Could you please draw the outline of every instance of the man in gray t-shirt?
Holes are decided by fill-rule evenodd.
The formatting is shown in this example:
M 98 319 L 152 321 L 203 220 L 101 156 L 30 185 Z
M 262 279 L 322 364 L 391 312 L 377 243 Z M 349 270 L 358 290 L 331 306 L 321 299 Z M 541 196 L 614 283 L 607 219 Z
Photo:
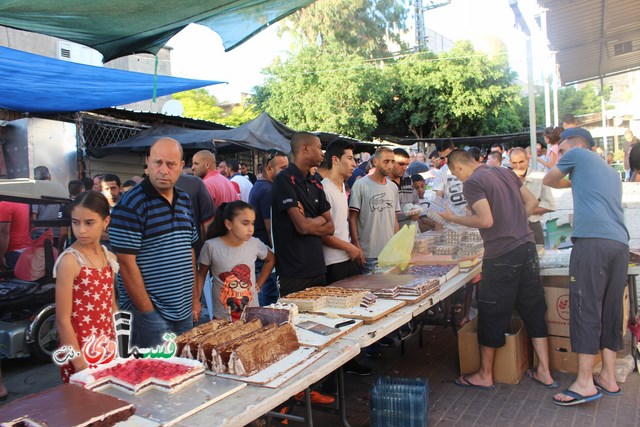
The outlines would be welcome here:
M 351 191 L 349 206 L 349 227 L 352 243 L 363 250 L 366 259 L 375 259 L 389 240 L 399 229 L 396 214 L 400 212 L 397 186 L 387 178 L 391 172 L 394 161 L 394 154 L 392 150 L 384 146 L 376 150 L 373 159 L 374 172 L 356 181 Z

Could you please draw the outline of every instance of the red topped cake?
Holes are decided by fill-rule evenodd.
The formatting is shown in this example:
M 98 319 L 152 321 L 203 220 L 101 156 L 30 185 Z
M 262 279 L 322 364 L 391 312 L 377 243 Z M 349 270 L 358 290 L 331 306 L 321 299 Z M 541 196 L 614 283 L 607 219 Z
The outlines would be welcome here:
M 120 360 L 105 366 L 90 370 L 85 370 L 75 374 L 71 378 L 70 382 L 92 390 L 99 390 L 110 385 L 132 394 L 140 393 L 150 388 L 154 388 L 171 393 L 183 387 L 204 375 L 204 367 L 199 361 L 173 357 L 168 359 L 133 359 Z

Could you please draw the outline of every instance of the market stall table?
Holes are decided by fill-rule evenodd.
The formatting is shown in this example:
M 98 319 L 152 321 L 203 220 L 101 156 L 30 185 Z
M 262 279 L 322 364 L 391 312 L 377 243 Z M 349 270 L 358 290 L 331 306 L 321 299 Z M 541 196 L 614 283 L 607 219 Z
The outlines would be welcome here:
M 218 427 L 244 426 L 286 401 L 290 398 L 341 367 L 347 362 L 359 354 L 360 350 L 358 345 L 351 341 L 339 340 L 326 348 L 327 354 L 289 380 L 279 388 L 272 388 L 250 385 L 228 397 L 179 422 L 177 426 L 187 427 L 197 425 L 214 425 Z M 307 424 L 312 426 L 311 408 L 307 405 Z M 344 397 L 342 392 L 340 409 L 344 412 Z

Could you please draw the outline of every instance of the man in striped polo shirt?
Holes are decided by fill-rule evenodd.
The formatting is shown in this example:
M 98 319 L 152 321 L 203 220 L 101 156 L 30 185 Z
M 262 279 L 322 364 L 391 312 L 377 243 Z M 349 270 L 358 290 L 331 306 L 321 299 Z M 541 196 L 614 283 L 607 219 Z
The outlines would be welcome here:
M 189 196 L 175 185 L 184 166 L 182 147 L 175 139 L 161 138 L 153 144 L 147 157 L 148 177 L 124 195 L 112 211 L 109 232 L 112 247 L 120 264 L 120 273 L 118 277 L 118 289 L 121 309 L 132 312 L 132 344 L 142 348 L 154 346 L 162 342 L 162 336 L 169 331 L 179 334 L 193 327 L 193 312 L 200 312 L 199 292 L 195 289 L 195 259 L 193 247 L 198 237 Z

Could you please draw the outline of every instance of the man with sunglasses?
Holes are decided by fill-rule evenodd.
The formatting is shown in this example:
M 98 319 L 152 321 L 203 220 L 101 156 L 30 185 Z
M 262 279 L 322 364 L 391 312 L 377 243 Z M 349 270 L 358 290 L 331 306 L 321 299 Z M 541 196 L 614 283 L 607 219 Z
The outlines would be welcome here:
M 286 169 L 289 163 L 285 153 L 275 148 L 265 152 L 262 159 L 262 174 L 261 179 L 257 180 L 250 193 L 249 198 L 249 203 L 254 207 L 256 215 L 254 229 L 254 236 L 259 239 L 270 248 L 273 248 L 271 237 L 271 205 L 272 201 L 271 196 L 273 180 L 282 170 Z M 272 273 L 262 286 L 259 292 L 259 301 L 261 306 L 268 305 L 277 301 L 279 295 L 275 273 Z M 256 263 L 256 274 L 260 274 L 264 261 L 257 258 Z
M 390 177 L 397 187 L 398 191 L 399 201 L 402 212 L 397 214 L 397 218 L 399 226 L 408 225 L 413 221 L 418 221 L 420 214 L 418 213 L 411 216 L 404 213 L 413 209 L 407 206 L 420 205 L 419 197 L 413 188 L 413 184 L 410 176 L 406 172 L 410 163 L 410 157 L 406 150 L 399 148 L 393 150 L 395 160 L 391 172 Z
M 463 193 L 463 184 L 457 177 L 452 174 L 447 164 L 447 156 L 456 148 L 451 140 L 445 141 L 437 141 L 436 146 L 442 165 L 438 173 L 435 174 L 433 185 L 433 189 L 438 197 L 443 198 L 445 206 L 449 206 L 453 211 L 460 215 L 464 213 L 467 203 Z

